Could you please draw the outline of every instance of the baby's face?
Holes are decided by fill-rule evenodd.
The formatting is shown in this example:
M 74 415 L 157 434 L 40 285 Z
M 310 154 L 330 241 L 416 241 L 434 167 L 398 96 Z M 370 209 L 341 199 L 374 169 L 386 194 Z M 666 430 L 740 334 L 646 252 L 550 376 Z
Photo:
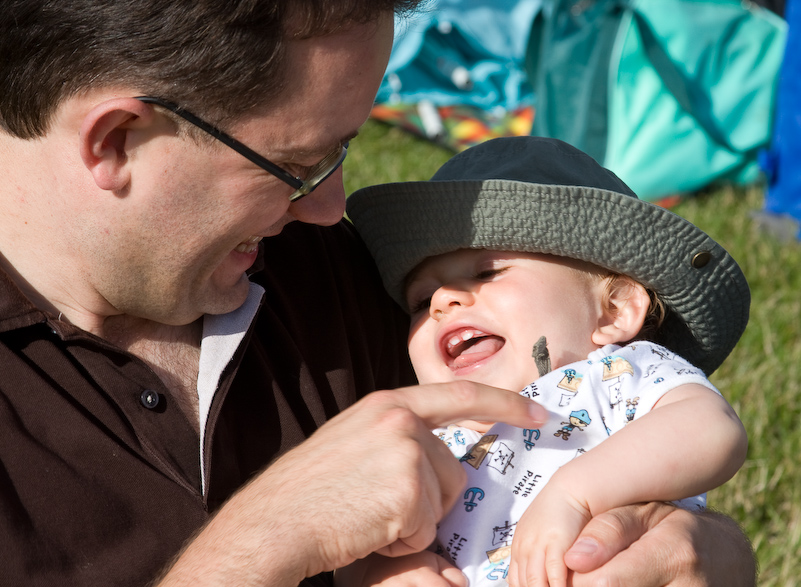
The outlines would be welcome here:
M 535 342 L 546 335 L 552 369 L 584 358 L 597 347 L 590 338 L 603 316 L 602 303 L 603 281 L 549 255 L 465 249 L 427 259 L 413 273 L 406 292 L 412 320 L 409 339 L 409 353 L 420 383 L 444 382 L 461 379 L 471 380 L 517 392 L 540 376 L 531 353 Z

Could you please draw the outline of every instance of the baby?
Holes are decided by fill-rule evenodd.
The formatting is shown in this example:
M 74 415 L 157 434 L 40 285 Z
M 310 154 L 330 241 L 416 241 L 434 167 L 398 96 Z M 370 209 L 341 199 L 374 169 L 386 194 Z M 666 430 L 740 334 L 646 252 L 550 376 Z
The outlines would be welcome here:
M 746 327 L 750 298 L 747 283 L 735 261 L 703 231 L 667 210 L 638 199 L 624 183 L 585 154 L 557 140 L 521 136 L 487 141 L 452 158 L 430 181 L 380 185 L 358 191 L 348 199 L 348 213 L 373 254 L 389 293 L 411 314 L 409 353 L 421 384 L 466 379 L 523 393 L 550 409 L 550 421 L 542 429 L 524 430 L 489 422 L 464 422 L 437 432 L 463 462 L 469 478 L 463 497 L 440 524 L 437 551 L 463 571 L 471 585 L 566 585 L 570 574 L 563 557 L 591 517 L 616 507 L 640 502 L 688 499 L 725 483 L 743 464 L 747 446 L 745 431 L 733 410 L 706 378 L 727 356 Z M 464 582 L 426 552 L 395 561 L 372 557 L 337 575 L 340 584 L 459 585 Z M 703 495 L 691 503 L 703 508 Z

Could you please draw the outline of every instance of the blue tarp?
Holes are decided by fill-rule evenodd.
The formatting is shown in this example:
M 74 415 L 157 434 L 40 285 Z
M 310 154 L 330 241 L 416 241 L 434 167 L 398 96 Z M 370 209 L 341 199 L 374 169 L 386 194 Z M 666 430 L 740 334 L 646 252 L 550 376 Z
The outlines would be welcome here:
M 761 218 L 762 222 L 781 236 L 801 238 L 801 154 L 801 0 L 787 0 L 785 4 L 785 17 L 788 24 L 788 37 L 779 80 L 774 130 L 771 149 L 762 160 L 768 180 L 764 209 L 769 214 Z

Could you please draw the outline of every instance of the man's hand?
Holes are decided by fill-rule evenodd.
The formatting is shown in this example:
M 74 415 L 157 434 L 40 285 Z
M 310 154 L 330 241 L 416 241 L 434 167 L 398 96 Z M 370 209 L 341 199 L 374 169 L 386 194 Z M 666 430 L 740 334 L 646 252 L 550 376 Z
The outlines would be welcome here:
M 455 567 L 442 557 L 430 551 L 424 551 L 401 557 L 384 557 L 375 553 L 335 572 L 335 587 L 468 587 L 467 578 Z
M 756 581 L 756 565 L 750 542 L 734 521 L 722 515 L 710 512 L 692 513 L 664 503 L 652 503 L 618 508 L 595 517 L 585 528 L 565 557 L 566 563 L 574 572 L 572 587 L 581 587 L 600 584 L 630 587 L 668 586 L 675 587 L 715 586 L 752 587 Z
M 516 393 L 462 381 L 445 384 L 420 386 L 372 393 L 322 426 L 313 436 L 296 448 L 283 455 L 230 500 L 182 555 L 161 585 L 296 585 L 305 577 L 344 566 L 375 551 L 387 556 L 398 556 L 423 550 L 435 539 L 436 524 L 456 500 L 466 479 L 463 469 L 444 444 L 430 432 L 432 428 L 467 419 L 499 421 L 526 428 L 540 427 L 546 418 L 543 407 Z

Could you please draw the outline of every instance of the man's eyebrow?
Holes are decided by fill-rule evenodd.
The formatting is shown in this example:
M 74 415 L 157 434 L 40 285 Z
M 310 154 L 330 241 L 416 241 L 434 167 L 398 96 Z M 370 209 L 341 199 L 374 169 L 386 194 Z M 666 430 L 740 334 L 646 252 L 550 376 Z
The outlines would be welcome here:
M 359 130 L 356 131 L 344 136 L 335 144 L 333 144 L 326 148 L 324 148 L 306 151 L 299 151 L 295 154 L 300 157 L 309 157 L 316 156 L 323 157 L 334 151 L 335 147 L 340 147 L 351 141 L 359 135 Z

